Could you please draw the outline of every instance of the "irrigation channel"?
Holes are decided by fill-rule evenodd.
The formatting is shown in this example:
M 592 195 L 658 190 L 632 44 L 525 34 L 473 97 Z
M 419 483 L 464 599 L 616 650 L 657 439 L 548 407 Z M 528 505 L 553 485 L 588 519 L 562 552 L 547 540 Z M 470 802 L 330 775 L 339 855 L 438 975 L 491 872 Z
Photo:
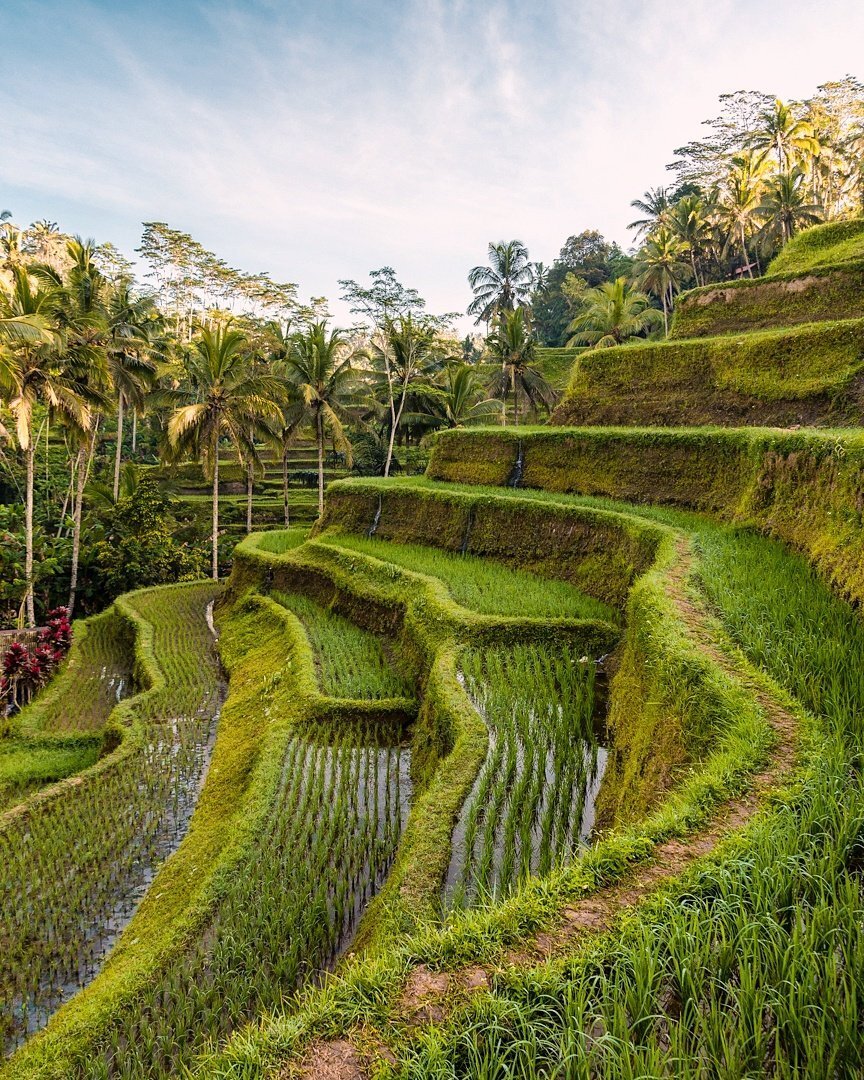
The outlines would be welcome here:
M 607 754 L 602 745 L 605 702 L 602 672 L 594 660 L 579 655 L 567 646 L 515 645 L 465 651 L 459 677 L 490 732 L 487 758 L 464 805 L 454 831 L 445 894 L 450 906 L 468 906 L 504 894 L 530 875 L 543 874 L 570 859 L 587 840 L 594 823 L 594 803 L 602 781 Z
M 0 834 L 0 1039 L 7 1055 L 43 1026 L 63 1003 L 92 981 L 165 859 L 176 850 L 186 833 L 207 770 L 226 689 L 209 620 L 212 586 L 206 585 L 179 591 L 171 601 L 182 612 L 184 629 L 194 644 L 195 669 L 175 699 L 179 714 L 154 713 L 148 720 L 143 739 L 118 767 L 108 768 L 91 781 L 69 785 L 58 795 L 15 817 Z M 143 617 L 152 616 L 153 599 L 146 592 L 135 598 Z M 118 684 L 110 671 L 106 672 L 116 696 Z

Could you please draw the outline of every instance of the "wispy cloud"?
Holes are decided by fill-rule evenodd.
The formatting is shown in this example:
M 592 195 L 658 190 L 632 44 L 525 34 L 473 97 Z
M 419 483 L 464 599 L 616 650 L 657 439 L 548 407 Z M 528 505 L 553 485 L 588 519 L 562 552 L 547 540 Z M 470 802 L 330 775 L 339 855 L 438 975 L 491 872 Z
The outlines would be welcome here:
M 132 248 L 142 219 L 158 217 L 191 231 L 234 263 L 300 282 L 304 292 L 335 295 L 337 277 L 363 275 L 371 267 L 390 262 L 440 310 L 465 307 L 465 270 L 482 258 L 488 240 L 519 235 L 537 257 L 550 262 L 568 234 L 592 226 L 627 244 L 628 200 L 662 179 L 673 148 L 693 137 L 722 92 L 749 86 L 799 96 L 855 67 L 864 30 L 864 7 L 828 0 L 818 12 L 802 0 L 698 0 L 684 9 L 654 0 L 555 0 L 542 4 L 448 0 L 301 4 L 259 0 L 181 4 L 56 3 L 16 8 L 7 33 L 25 41 L 52 25 L 57 49 L 5 49 L 15 69 L 0 85 L 3 147 L 0 151 L 0 199 L 22 216 L 55 216 L 73 204 L 90 229 Z

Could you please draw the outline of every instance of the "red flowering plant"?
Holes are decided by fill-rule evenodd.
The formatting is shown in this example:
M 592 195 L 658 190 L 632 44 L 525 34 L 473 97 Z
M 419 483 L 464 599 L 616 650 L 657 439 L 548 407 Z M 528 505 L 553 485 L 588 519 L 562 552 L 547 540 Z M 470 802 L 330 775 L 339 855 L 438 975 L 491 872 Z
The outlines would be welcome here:
M 34 694 L 45 685 L 55 670 L 65 657 L 71 644 L 71 629 L 67 609 L 60 607 L 47 612 L 47 624 L 40 630 L 35 644 L 31 649 L 20 641 L 12 641 L 3 656 L 0 678 L 0 715 L 18 709 L 31 700 Z

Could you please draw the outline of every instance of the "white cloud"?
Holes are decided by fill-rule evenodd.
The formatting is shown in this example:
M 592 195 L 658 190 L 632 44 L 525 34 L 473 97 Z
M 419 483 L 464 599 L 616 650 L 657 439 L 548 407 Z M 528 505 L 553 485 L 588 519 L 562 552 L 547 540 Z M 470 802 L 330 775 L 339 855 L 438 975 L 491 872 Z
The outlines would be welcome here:
M 550 262 L 569 233 L 592 226 L 627 244 L 630 199 L 663 180 L 674 147 L 697 136 L 699 123 L 715 112 L 719 93 L 746 87 L 802 96 L 819 82 L 854 69 L 864 31 L 864 6 L 831 0 L 815 11 L 801 0 L 698 0 L 684 9 L 654 0 L 566 0 L 534 5 L 413 0 L 403 5 L 318 5 L 307 19 L 283 4 L 205 4 L 196 11 L 203 21 L 190 42 L 157 16 L 130 35 L 130 19 L 109 23 L 98 5 L 79 6 L 67 32 L 77 39 L 68 68 L 45 56 L 49 86 L 34 51 L 14 60 L 22 69 L 0 89 L 3 141 L 0 180 L 37 203 L 64 198 L 123 222 L 134 239 L 141 218 L 159 217 L 190 231 L 237 265 L 270 269 L 277 278 L 299 281 L 304 292 L 336 296 L 336 280 L 388 262 L 438 310 L 465 307 L 467 268 L 483 258 L 488 240 L 521 237 L 536 257 Z

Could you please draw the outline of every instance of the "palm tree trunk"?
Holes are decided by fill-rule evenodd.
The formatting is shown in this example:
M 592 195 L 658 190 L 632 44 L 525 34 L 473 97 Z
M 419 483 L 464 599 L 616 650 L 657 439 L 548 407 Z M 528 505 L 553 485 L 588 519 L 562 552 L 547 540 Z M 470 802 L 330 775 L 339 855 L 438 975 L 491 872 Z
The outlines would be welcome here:
M 219 516 L 218 508 L 219 502 L 219 442 L 217 433 L 214 439 L 215 448 L 213 471 L 212 500 L 212 578 L 218 581 L 218 538 Z
M 743 224 L 740 227 L 740 239 L 744 264 L 751 279 L 753 278 L 752 268 L 751 267 L 749 258 L 746 247 L 746 241 Z
M 667 339 L 669 335 L 668 313 L 667 294 L 667 290 L 664 288 L 661 293 L 662 308 L 664 323 L 664 334 Z
M 33 578 L 33 509 L 34 487 L 34 463 L 35 453 L 31 438 L 25 452 L 26 462 L 25 534 L 25 543 L 26 549 L 25 558 L 26 608 L 28 625 L 31 629 L 35 627 L 34 583 Z
M 133 456 L 136 452 L 137 446 L 137 409 L 133 409 L 132 422 L 132 442 L 131 449 Z
M 253 490 L 254 479 L 253 472 L 253 466 L 251 462 L 247 466 L 247 501 L 246 530 L 247 534 L 252 533 Z
M 318 460 L 318 503 L 319 517 L 323 516 L 324 506 L 324 474 L 323 467 L 324 445 L 324 437 L 322 415 L 319 407 L 316 416 L 316 425 Z
M 84 443 L 79 449 L 77 467 L 78 471 L 77 478 L 76 492 L 73 509 L 73 539 L 69 598 L 67 606 L 70 620 L 74 610 L 77 591 L 81 528 L 84 489 L 87 473 L 85 462 L 87 447 Z M 92 440 L 96 438 L 94 430 Z
M 288 448 L 284 445 L 282 453 L 282 470 L 283 492 L 284 523 L 286 528 L 290 528 L 289 513 L 288 469 Z
M 114 470 L 113 491 L 113 497 L 116 504 L 119 496 L 120 471 L 122 456 L 123 421 L 124 415 L 124 398 L 122 390 L 118 397 L 117 430 Z

